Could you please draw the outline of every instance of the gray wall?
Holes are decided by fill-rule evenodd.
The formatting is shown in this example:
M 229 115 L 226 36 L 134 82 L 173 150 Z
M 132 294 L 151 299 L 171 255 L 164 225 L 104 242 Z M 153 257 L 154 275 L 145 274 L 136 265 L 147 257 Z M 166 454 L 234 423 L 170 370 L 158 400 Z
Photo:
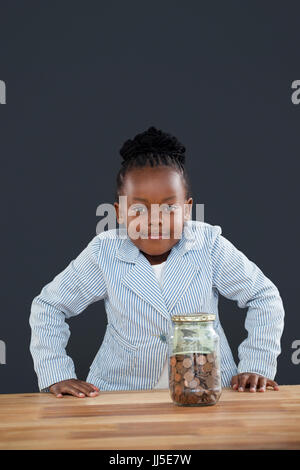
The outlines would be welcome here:
M 260 267 L 279 289 L 286 309 L 285 327 L 275 380 L 280 384 L 300 384 L 300 324 L 297 299 L 298 292 L 299 230 L 298 185 L 300 104 L 292 100 L 292 82 L 300 78 L 299 45 L 299 2 L 243 1 L 212 2 L 182 1 L 127 1 L 13 1 L 1 3 L 0 56 L 0 78 L 6 85 L 6 104 L 0 105 L 0 144 L 2 177 L 2 220 L 0 349 L 3 363 L 0 367 L 0 393 L 37 392 L 38 386 L 29 349 L 30 331 L 28 320 L 33 297 L 77 256 L 96 233 L 96 209 L 101 203 L 114 201 L 115 179 L 120 163 L 119 149 L 124 141 L 152 125 L 174 134 L 186 145 L 194 202 L 205 204 L 205 222 L 222 226 L 223 235 Z M 66 351 L 74 360 L 78 377 L 85 381 L 89 366 L 101 343 L 106 326 L 106 317 L 103 301 L 90 306 L 79 316 L 69 320 L 72 335 Z M 237 308 L 237 304 L 220 296 L 220 317 L 236 360 L 238 346 L 247 334 L 244 325 L 246 310 Z

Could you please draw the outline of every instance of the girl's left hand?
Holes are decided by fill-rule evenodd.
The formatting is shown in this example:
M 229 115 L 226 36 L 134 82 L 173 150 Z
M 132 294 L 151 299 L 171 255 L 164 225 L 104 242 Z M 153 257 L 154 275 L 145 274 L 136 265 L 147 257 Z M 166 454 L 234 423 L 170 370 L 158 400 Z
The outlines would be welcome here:
M 236 375 L 232 377 L 231 381 L 231 385 L 233 389 L 239 391 L 243 391 L 249 387 L 251 392 L 256 392 L 256 389 L 261 392 L 264 392 L 268 386 L 273 388 L 276 392 L 280 389 L 276 382 L 261 375 L 254 373 L 249 372 L 245 372 Z

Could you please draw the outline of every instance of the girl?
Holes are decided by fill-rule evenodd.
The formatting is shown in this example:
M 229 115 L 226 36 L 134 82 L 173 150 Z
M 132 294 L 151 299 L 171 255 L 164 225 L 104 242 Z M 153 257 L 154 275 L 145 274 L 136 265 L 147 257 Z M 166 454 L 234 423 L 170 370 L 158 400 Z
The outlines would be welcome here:
M 244 391 L 247 386 L 252 391 L 264 391 L 268 385 L 278 391 L 278 384 L 274 381 L 284 323 L 284 307 L 278 290 L 256 265 L 223 236 L 221 227 L 191 219 L 192 200 L 189 180 L 185 167 L 185 147 L 174 137 L 151 126 L 148 130 L 125 142 L 120 151 L 123 158 L 122 166 L 117 176 L 117 187 L 115 207 L 118 223 L 125 225 L 125 237 L 120 228 L 105 231 L 95 236 L 81 253 L 33 299 L 29 322 L 32 330 L 30 348 L 40 391 L 50 391 L 58 397 L 68 394 L 78 397 L 95 396 L 102 390 L 124 390 L 168 388 L 167 349 L 167 335 L 172 316 L 199 312 L 214 313 L 216 317 L 214 326 L 220 337 L 222 386 Z M 104 299 L 108 322 L 104 338 L 91 366 L 86 382 L 77 379 L 72 359 L 67 356 L 65 349 L 70 333 L 65 319 L 80 314 L 88 305 L 102 299 Z M 245 324 L 249 336 L 238 347 L 239 362 L 236 366 L 218 315 L 218 293 L 237 302 L 240 308 L 248 308 Z M 120 195 L 126 201 L 121 208 Z

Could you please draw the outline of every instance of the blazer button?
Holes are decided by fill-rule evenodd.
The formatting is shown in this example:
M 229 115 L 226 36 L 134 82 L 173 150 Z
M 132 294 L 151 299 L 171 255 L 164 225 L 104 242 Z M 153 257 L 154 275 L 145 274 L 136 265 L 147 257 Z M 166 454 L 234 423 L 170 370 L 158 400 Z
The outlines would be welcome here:
M 161 333 L 160 338 L 162 342 L 166 342 L 167 340 L 165 335 L 163 333 L 162 335 Z

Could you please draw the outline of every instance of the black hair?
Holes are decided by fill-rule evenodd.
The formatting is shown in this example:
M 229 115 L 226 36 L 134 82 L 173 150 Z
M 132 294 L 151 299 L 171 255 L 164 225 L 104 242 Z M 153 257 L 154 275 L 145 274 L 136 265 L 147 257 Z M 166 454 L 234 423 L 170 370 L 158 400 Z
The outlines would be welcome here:
M 177 138 L 169 134 L 157 129 L 153 125 L 144 132 L 137 134 L 132 141 L 131 139 L 126 140 L 120 150 L 120 154 L 123 158 L 122 165 L 117 175 L 117 183 L 116 200 L 118 200 L 124 181 L 125 176 L 130 169 L 139 167 L 152 166 L 168 166 L 179 172 L 182 176 L 185 187 L 186 195 L 186 199 L 191 198 L 191 187 L 188 175 L 185 166 L 185 153 L 186 149 L 183 144 L 179 142 Z

